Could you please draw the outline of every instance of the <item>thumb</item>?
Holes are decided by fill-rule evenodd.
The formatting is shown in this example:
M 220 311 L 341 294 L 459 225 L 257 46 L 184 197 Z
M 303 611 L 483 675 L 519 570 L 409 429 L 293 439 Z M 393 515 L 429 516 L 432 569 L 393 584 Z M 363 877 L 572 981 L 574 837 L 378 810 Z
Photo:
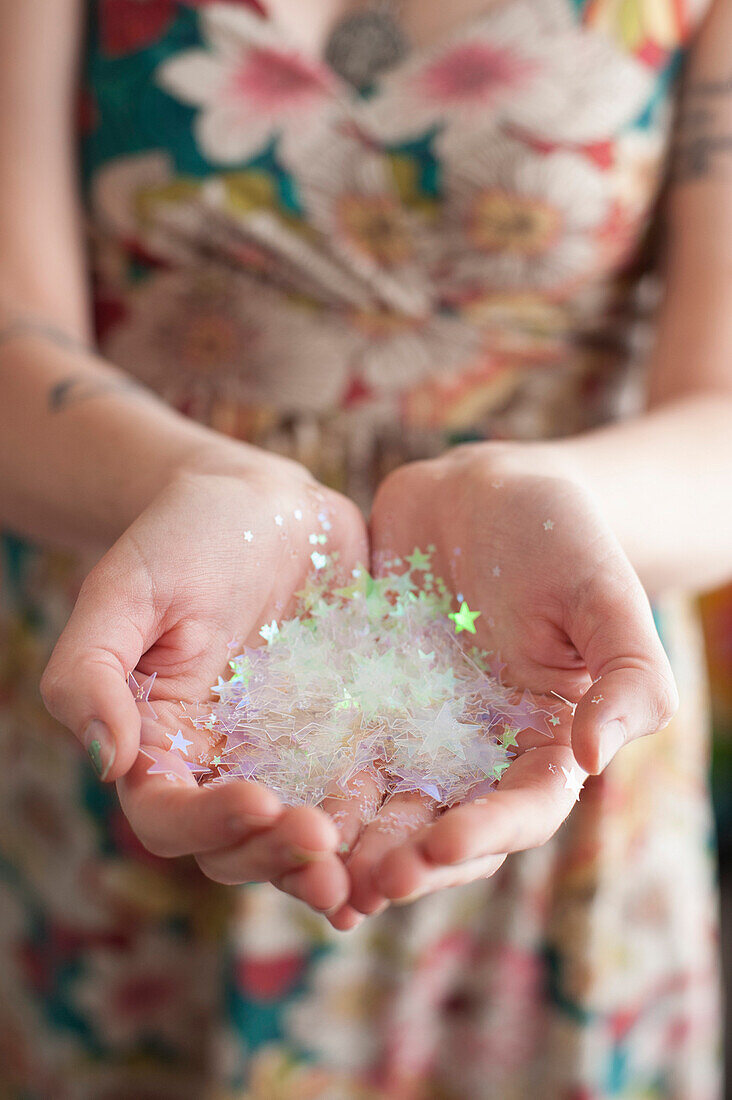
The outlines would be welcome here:
M 140 714 L 127 683 L 127 673 L 136 667 L 145 649 L 146 623 L 136 621 L 137 617 L 151 618 L 152 607 L 145 613 L 139 595 L 141 589 L 130 571 L 125 574 L 107 565 L 106 557 L 92 572 L 83 584 L 73 612 L 52 654 L 41 681 L 41 694 L 49 712 L 72 731 L 85 747 L 100 778 L 111 782 L 126 773 L 137 758 L 140 739 Z
M 572 728 L 572 747 L 579 765 L 590 774 L 599 774 L 623 745 L 639 737 L 656 732 L 668 724 L 678 708 L 678 694 L 671 667 L 657 632 L 647 597 L 639 581 L 628 565 L 628 575 L 619 582 L 599 578 L 593 581 L 585 599 L 577 604 L 577 617 L 583 620 L 586 639 L 573 639 L 594 682 L 577 705 Z

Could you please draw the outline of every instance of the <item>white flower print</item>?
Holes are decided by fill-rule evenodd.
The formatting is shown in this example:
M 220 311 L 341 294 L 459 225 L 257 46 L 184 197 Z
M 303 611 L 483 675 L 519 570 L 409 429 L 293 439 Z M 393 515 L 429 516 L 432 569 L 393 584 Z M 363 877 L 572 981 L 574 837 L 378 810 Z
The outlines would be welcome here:
M 598 249 L 592 235 L 600 228 L 609 210 L 609 177 L 582 155 L 566 151 L 535 153 L 524 143 L 496 134 L 477 142 L 465 135 L 463 151 L 446 169 L 445 244 L 452 252 L 448 280 L 454 287 L 471 285 L 478 289 L 558 292 L 591 274 L 597 263 Z
M 285 148 L 298 144 L 313 125 L 320 126 L 337 102 L 338 83 L 333 73 L 315 58 L 309 58 L 274 24 L 237 5 L 214 2 L 200 14 L 201 28 L 208 48 L 183 51 L 164 62 L 157 71 L 158 82 L 167 91 L 182 101 L 200 109 L 194 128 L 201 151 L 215 164 L 230 164 L 247 161 L 260 152 L 274 134 L 280 135 Z
M 344 325 L 329 323 L 327 316 L 306 305 L 289 301 L 286 296 L 252 279 L 213 267 L 152 274 L 130 299 L 131 315 L 110 333 L 104 349 L 111 360 L 173 401 L 192 395 L 224 397 L 255 404 L 265 403 L 285 412 L 326 409 L 338 404 L 356 344 Z
M 359 116 L 363 126 L 384 142 L 398 142 L 436 129 L 440 154 L 453 157 L 453 136 L 507 125 L 552 142 L 589 143 L 605 140 L 640 114 L 653 89 L 653 74 L 637 60 L 621 52 L 606 36 L 578 24 L 573 7 L 565 0 L 512 0 L 454 35 L 448 43 L 418 54 L 385 78 L 377 94 L 362 107 Z

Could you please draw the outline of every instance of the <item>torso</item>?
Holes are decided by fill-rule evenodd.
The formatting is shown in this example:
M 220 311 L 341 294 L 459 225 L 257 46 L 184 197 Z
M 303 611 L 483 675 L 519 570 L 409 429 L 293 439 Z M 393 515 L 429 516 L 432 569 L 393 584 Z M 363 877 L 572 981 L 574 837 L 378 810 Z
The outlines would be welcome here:
M 364 501 L 386 465 L 438 451 L 455 438 L 564 435 L 623 414 L 642 399 L 637 342 L 649 296 L 640 259 L 662 177 L 670 116 L 670 90 L 679 52 L 702 8 L 636 3 L 631 23 L 621 0 L 455 0 L 450 5 L 410 0 L 400 7 L 412 51 L 362 95 L 340 82 L 322 59 L 327 35 L 346 9 L 334 0 L 270 0 L 266 16 L 240 0 L 227 4 L 177 5 L 131 44 L 130 17 L 116 38 L 110 17 L 92 20 L 89 60 L 96 124 L 86 139 L 104 351 L 187 413 L 255 442 L 291 453 Z

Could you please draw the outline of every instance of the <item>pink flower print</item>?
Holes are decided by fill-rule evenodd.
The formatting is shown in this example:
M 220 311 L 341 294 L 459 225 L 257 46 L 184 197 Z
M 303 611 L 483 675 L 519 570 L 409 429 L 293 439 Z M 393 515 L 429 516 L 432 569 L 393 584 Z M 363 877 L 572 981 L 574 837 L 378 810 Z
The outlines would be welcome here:
M 287 994 L 299 980 L 304 967 L 306 956 L 299 952 L 290 952 L 283 954 L 277 954 L 261 956 L 246 956 L 240 959 L 236 967 L 236 977 L 239 985 L 251 998 L 262 1001 L 273 1001 Z
M 533 76 L 539 66 L 534 61 L 517 53 L 508 47 L 495 47 L 487 43 L 476 41 L 461 43 L 445 55 L 439 58 L 417 76 L 417 84 L 425 95 L 446 108 L 454 104 L 476 103 L 491 104 L 503 93 L 509 93 Z
M 240 64 L 233 72 L 229 90 L 232 97 L 240 97 L 246 102 L 251 102 L 274 117 L 281 111 L 300 108 L 307 109 L 313 101 L 319 99 L 328 87 L 328 83 L 321 68 L 293 51 L 286 53 L 270 48 L 243 50 Z
M 453 144 L 471 138 L 478 142 L 498 128 L 508 127 L 547 141 L 584 144 L 608 140 L 637 117 L 654 89 L 652 75 L 646 66 L 618 49 L 607 37 L 579 24 L 571 5 L 563 0 L 511 0 L 511 4 L 496 4 L 487 15 L 459 33 L 448 43 L 424 52 L 418 52 L 384 77 L 377 94 L 359 106 L 359 119 L 364 130 L 381 142 L 398 143 L 435 130 L 438 155 L 449 160 L 457 155 Z
M 290 44 L 282 31 L 253 13 L 236 5 L 217 3 L 205 8 L 200 18 L 207 48 L 187 50 L 165 61 L 157 71 L 157 79 L 165 90 L 182 101 L 200 109 L 194 128 L 197 141 L 204 155 L 214 163 L 229 164 L 244 162 L 256 155 L 273 137 L 278 136 L 286 149 L 295 146 L 315 128 L 321 126 L 331 117 L 337 83 L 331 71 L 316 59 L 307 57 Z

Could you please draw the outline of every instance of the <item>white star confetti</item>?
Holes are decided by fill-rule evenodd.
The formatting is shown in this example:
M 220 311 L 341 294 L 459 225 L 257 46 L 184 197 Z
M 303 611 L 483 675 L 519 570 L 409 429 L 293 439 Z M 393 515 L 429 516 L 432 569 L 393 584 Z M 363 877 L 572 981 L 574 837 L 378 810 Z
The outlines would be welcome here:
M 230 677 L 212 686 L 214 701 L 184 712 L 205 738 L 206 749 L 194 763 L 179 761 L 201 783 L 256 779 L 277 793 L 287 805 L 318 804 L 334 786 L 346 792 L 366 777 L 381 792 L 416 791 L 444 807 L 491 792 L 515 757 L 523 730 L 535 730 L 551 737 L 550 712 L 536 703 L 528 692 L 517 693 L 501 682 L 501 665 L 496 653 L 485 653 L 473 644 L 467 625 L 458 633 L 457 627 L 479 616 L 466 607 L 455 613 L 452 594 L 417 550 L 398 572 L 375 577 L 357 566 L 344 586 L 335 561 L 315 550 L 311 556 L 316 569 L 298 596 L 295 618 L 263 625 L 259 633 L 267 645 L 246 649 L 229 660 Z M 185 753 L 191 745 L 180 732 L 170 739 Z
M 580 795 L 583 785 L 583 783 L 578 776 L 574 767 L 568 770 L 562 765 L 561 769 L 565 778 L 565 789 L 569 790 L 573 793 L 575 801 L 579 800 Z
M 187 756 L 188 754 L 188 749 L 192 744 L 193 742 L 185 738 L 180 728 L 175 735 L 168 733 L 166 735 L 170 741 L 170 748 L 175 749 Z
M 269 644 L 279 632 L 279 627 L 276 620 L 272 620 L 270 624 L 265 624 L 259 631 L 261 637 Z

